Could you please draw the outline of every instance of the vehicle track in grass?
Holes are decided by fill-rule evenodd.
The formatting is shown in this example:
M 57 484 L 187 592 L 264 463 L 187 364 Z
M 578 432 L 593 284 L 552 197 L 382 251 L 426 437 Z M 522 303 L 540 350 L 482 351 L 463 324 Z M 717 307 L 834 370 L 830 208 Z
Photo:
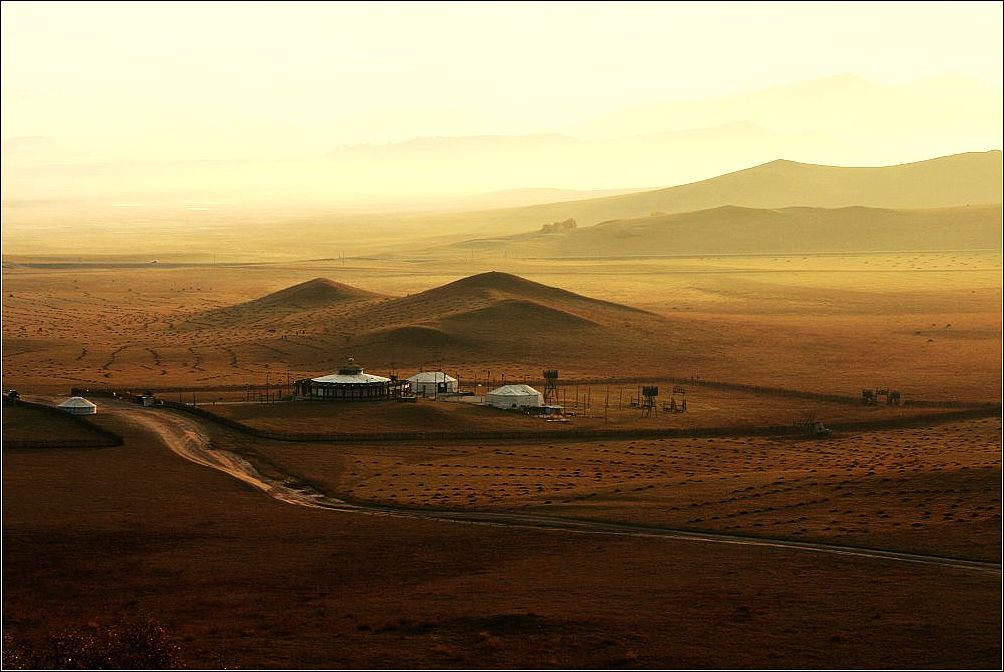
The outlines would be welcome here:
M 982 561 L 864 547 L 725 534 L 601 521 L 504 512 L 424 510 L 393 506 L 348 502 L 319 491 L 292 475 L 277 477 L 264 475 L 247 459 L 235 452 L 213 447 L 208 430 L 199 419 L 160 409 L 145 408 L 121 402 L 103 404 L 103 411 L 152 432 L 174 453 L 198 465 L 218 470 L 284 503 L 339 512 L 450 522 L 558 531 L 567 533 L 658 538 L 695 543 L 710 543 L 768 548 L 937 566 L 1001 574 L 1001 564 Z

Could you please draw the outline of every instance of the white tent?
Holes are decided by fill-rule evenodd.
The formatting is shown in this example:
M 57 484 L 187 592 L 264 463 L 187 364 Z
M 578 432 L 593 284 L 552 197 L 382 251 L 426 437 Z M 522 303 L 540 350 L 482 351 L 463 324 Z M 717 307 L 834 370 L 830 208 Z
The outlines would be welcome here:
M 455 393 L 458 389 L 458 383 L 457 379 L 450 376 L 443 372 L 438 371 L 434 372 L 421 372 L 414 375 L 407 379 L 411 384 L 412 393 L 428 396 L 438 394 Z
M 95 414 L 97 410 L 97 406 L 93 403 L 79 396 L 75 396 L 67 399 L 58 405 L 58 408 L 71 414 L 80 415 Z
M 544 403 L 541 393 L 526 384 L 511 384 L 494 389 L 486 395 L 485 401 L 486 405 L 506 409 L 517 409 L 524 406 L 533 407 L 539 407 Z

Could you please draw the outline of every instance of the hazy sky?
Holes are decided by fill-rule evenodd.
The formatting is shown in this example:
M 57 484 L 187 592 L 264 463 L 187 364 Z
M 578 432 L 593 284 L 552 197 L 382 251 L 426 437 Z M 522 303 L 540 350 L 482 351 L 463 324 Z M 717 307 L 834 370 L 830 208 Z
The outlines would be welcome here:
M 46 136 L 69 148 L 112 157 L 209 158 L 319 153 L 346 144 L 403 140 L 419 136 L 561 131 L 586 119 L 624 107 L 658 100 L 704 98 L 848 72 L 882 83 L 903 82 L 931 75 L 957 73 L 1001 85 L 1002 3 L 822 3 L 570 3 L 202 3 L 3 2 L 2 9 L 2 137 Z

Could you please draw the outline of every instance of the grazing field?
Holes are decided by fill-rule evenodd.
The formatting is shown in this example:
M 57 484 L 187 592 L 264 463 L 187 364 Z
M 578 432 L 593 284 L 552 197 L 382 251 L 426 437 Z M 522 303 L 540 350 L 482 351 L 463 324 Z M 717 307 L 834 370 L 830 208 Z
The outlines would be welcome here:
M 538 378 L 542 368 L 559 368 L 565 378 L 689 376 L 856 396 L 864 387 L 898 388 L 907 399 L 998 400 L 1001 378 L 1000 251 L 869 254 L 556 261 L 494 258 L 420 265 L 398 260 L 356 260 L 275 265 L 168 267 L 146 265 L 116 267 L 82 264 L 4 268 L 3 369 L 8 386 L 55 392 L 72 385 L 168 388 L 248 384 L 329 373 L 351 355 L 375 373 L 442 368 L 467 380 Z M 261 298 L 323 275 L 343 284 L 318 305 L 318 286 L 309 284 L 284 303 Z M 447 286 L 458 277 L 494 268 L 524 275 L 535 283 L 514 282 L 504 273 Z
M 955 568 L 759 548 L 633 537 L 576 534 L 338 513 L 292 506 L 272 500 L 228 477 L 181 461 L 152 436 L 104 415 L 98 421 L 126 435 L 125 446 L 94 451 L 4 451 L 4 632 L 21 638 L 51 628 L 140 617 L 157 619 L 179 645 L 182 662 L 191 667 L 762 667 L 911 667 L 919 661 L 938 667 L 993 667 L 999 664 L 998 575 Z M 496 464 L 489 448 L 480 463 Z M 621 455 L 621 462 L 643 458 Z
M 562 417 L 529 415 L 520 412 L 482 406 L 474 401 L 420 399 L 413 403 L 388 401 L 359 404 L 342 404 L 313 401 L 201 404 L 202 409 L 260 430 L 297 435 L 349 434 L 353 435 L 384 434 L 391 432 L 486 433 L 518 430 L 559 433 L 580 430 L 607 432 L 751 427 L 760 430 L 771 428 L 799 433 L 795 423 L 811 418 L 822 423 L 894 423 L 951 411 L 920 406 L 867 405 L 721 390 L 698 386 L 684 387 L 690 392 L 671 394 L 674 384 L 662 382 L 663 396 L 648 415 L 639 405 L 639 386 L 581 384 L 559 387 L 555 398 L 566 414 Z M 680 410 L 685 399 L 687 403 L 685 412 Z
M 903 429 L 843 434 L 821 439 L 746 437 L 572 441 L 506 441 L 336 445 L 269 442 L 231 433 L 218 443 L 247 457 L 262 467 L 309 483 L 333 497 L 362 502 L 454 509 L 512 510 L 768 537 L 805 539 L 999 561 L 1001 540 L 1000 421 L 992 418 Z
M 292 434 L 349 434 L 337 442 L 269 441 L 197 418 L 218 449 L 230 450 L 279 482 L 306 483 L 333 497 L 410 512 L 460 511 L 557 516 L 764 538 L 823 542 L 996 562 L 1000 560 L 1000 417 L 964 420 L 924 416 L 1001 401 L 1000 251 L 910 253 L 596 260 L 473 257 L 435 263 L 383 258 L 233 266 L 65 262 L 61 264 L 7 263 L 3 272 L 3 374 L 5 387 L 57 400 L 75 387 L 146 391 L 264 430 Z M 93 422 L 127 438 L 120 448 L 11 450 L 11 437 L 42 438 L 59 429 L 4 409 L 4 629 L 25 641 L 61 627 L 153 616 L 179 642 L 185 664 L 197 667 L 895 667 L 994 667 L 1000 664 L 998 633 L 999 575 L 986 571 L 727 544 L 489 526 L 294 507 L 172 454 L 153 434 L 101 409 Z M 561 423 L 459 403 L 422 399 L 412 404 L 243 403 L 250 385 L 272 384 L 274 399 L 296 378 L 329 374 L 351 356 L 377 374 L 443 369 L 479 394 L 500 381 L 537 383 L 543 369 L 560 369 L 558 401 L 575 414 Z M 878 406 L 686 383 L 687 413 L 666 413 L 674 384 L 696 378 L 857 399 L 863 389 L 895 388 L 911 406 Z M 810 418 L 845 429 L 821 440 L 742 435 L 742 426 L 789 425 Z M 731 436 L 563 438 L 567 430 L 703 429 L 731 426 Z M 353 441 L 351 435 L 415 431 L 455 433 L 423 441 Z M 659 385 L 662 394 L 651 418 L 631 404 L 640 384 Z M 545 439 L 464 439 L 464 432 L 547 432 Z

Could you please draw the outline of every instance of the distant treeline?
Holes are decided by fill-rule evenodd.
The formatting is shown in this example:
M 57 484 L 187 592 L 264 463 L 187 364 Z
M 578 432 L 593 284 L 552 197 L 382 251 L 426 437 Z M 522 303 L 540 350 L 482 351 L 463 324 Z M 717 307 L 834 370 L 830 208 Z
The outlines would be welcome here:
M 568 230 L 573 230 L 577 228 L 577 222 L 573 217 L 568 219 L 564 220 L 542 225 L 541 230 L 544 233 L 553 233 Z

